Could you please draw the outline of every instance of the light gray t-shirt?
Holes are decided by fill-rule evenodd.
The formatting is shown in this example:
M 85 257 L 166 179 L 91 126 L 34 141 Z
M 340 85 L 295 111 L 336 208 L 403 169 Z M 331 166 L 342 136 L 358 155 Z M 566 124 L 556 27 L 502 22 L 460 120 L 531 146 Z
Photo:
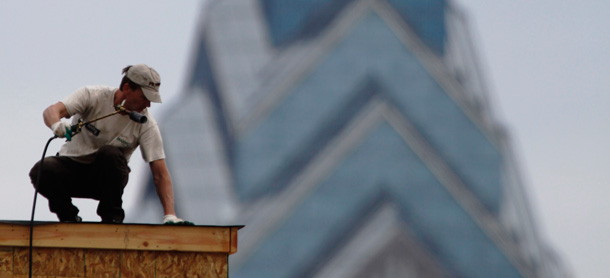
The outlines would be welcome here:
M 73 136 L 71 141 L 66 142 L 59 151 L 59 155 L 73 157 L 75 160 L 86 163 L 90 162 L 91 154 L 95 153 L 100 147 L 107 145 L 119 147 L 123 152 L 128 162 L 135 149 L 139 146 L 144 160 L 150 162 L 165 158 L 161 134 L 154 118 L 144 109 L 141 113 L 148 118 L 146 123 L 141 124 L 133 121 L 126 115 L 117 114 L 89 124 L 94 127 L 83 127 L 80 133 Z M 65 98 L 62 102 L 65 106 L 69 115 L 72 116 L 72 125 L 77 124 L 79 119 L 87 122 L 109 114 L 115 111 L 114 104 L 114 95 L 117 89 L 109 86 L 84 86 Z M 96 136 L 94 130 L 100 130 Z

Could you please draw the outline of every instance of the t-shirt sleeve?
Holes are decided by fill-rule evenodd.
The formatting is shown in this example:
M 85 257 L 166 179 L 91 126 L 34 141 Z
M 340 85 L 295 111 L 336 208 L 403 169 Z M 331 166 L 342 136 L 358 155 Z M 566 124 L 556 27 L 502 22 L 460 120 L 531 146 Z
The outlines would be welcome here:
M 90 90 L 86 87 L 82 87 L 77 90 L 73 93 L 62 100 L 62 102 L 65 106 L 69 115 L 72 116 L 75 114 L 81 114 L 85 113 L 88 108 L 88 104 L 90 103 L 91 98 L 91 94 Z
M 140 148 L 142 156 L 145 162 L 149 163 L 153 161 L 166 158 L 165 157 L 162 138 L 159 128 L 156 124 L 151 124 L 144 130 L 140 138 Z

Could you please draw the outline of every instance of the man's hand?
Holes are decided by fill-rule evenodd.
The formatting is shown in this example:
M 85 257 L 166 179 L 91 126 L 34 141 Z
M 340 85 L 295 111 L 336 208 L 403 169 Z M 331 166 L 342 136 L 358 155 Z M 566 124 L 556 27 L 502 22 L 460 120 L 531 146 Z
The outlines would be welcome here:
M 71 127 L 69 123 L 65 121 L 58 121 L 51 125 L 51 128 L 54 134 L 58 137 L 63 138 L 67 136 L 65 135 L 71 132 Z
M 194 224 L 194 223 L 187 221 L 184 220 L 179 218 L 174 215 L 169 214 L 164 216 L 164 220 L 163 221 L 165 225 L 176 225 L 193 226 Z

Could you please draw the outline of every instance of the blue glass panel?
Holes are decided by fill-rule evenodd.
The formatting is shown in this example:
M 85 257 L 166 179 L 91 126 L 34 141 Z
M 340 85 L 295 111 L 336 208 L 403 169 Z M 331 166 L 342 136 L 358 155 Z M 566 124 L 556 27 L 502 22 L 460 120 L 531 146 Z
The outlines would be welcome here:
M 268 27 L 270 31 L 271 39 L 275 46 L 279 46 L 297 39 L 304 31 L 310 23 L 319 22 L 328 22 L 329 18 L 335 13 L 330 14 L 326 14 L 326 19 L 316 15 L 321 12 L 325 12 L 329 13 L 333 10 L 337 10 L 341 7 L 335 3 L 346 1 L 315 0 L 261 0 L 261 6 L 268 23 Z M 318 30 L 323 28 L 317 27 Z
M 444 45 L 446 37 L 446 31 L 445 10 L 447 6 L 447 0 L 388 0 L 397 10 L 405 21 L 424 42 L 424 43 L 440 56 L 444 53 Z
M 326 27 L 343 8 L 353 0 L 337 0 L 333 1 L 323 0 L 261 0 L 262 7 L 268 26 L 273 44 L 278 47 L 302 38 L 315 36 Z M 445 16 L 446 0 L 389 0 L 403 18 L 423 41 L 435 52 L 441 56 L 444 52 L 444 44 L 446 36 Z
M 232 273 L 236 277 L 297 277 L 312 266 L 322 264 L 320 255 L 342 248 L 337 242 L 337 233 L 348 238 L 349 232 L 359 228 L 357 220 L 370 212 L 372 202 L 385 192 L 388 200 L 398 204 L 402 219 L 439 262 L 457 277 L 521 277 L 511 263 L 437 180 L 434 176 L 389 125 L 381 123 L 353 153 L 346 158 L 331 176 L 327 179 L 292 212 L 289 219 L 266 238 L 243 266 Z
M 318 136 L 327 123 L 335 120 L 338 111 L 359 93 L 361 85 L 372 77 L 379 82 L 382 93 L 395 104 L 420 132 L 491 211 L 497 212 L 502 192 L 500 180 L 501 156 L 487 138 L 402 43 L 396 37 L 381 18 L 372 13 L 361 21 L 344 40 L 335 46 L 303 81 L 291 90 L 274 111 L 250 133 L 237 140 L 235 177 L 239 194 L 244 198 L 248 199 L 286 185 L 277 183 L 273 179 L 286 163 L 302 154 L 303 150 L 321 149 L 325 146 L 309 146 L 312 136 Z

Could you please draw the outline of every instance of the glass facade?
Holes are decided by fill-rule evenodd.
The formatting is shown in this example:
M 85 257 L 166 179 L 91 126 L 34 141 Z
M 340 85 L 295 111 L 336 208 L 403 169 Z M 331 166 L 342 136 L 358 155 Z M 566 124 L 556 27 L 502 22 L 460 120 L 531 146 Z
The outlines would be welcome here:
M 230 257 L 231 277 L 400 277 L 406 273 L 414 277 L 556 277 L 564 274 L 560 264 L 537 233 L 512 154 L 502 126 L 491 113 L 473 56 L 462 15 L 450 2 L 417 0 L 259 1 L 222 0 L 210 2 L 205 8 L 196 46 L 191 81 L 173 113 L 160 120 L 175 188 L 179 215 L 199 224 L 246 224 L 240 232 L 239 252 Z M 135 220 L 146 222 L 156 213 L 154 190 L 151 184 Z

